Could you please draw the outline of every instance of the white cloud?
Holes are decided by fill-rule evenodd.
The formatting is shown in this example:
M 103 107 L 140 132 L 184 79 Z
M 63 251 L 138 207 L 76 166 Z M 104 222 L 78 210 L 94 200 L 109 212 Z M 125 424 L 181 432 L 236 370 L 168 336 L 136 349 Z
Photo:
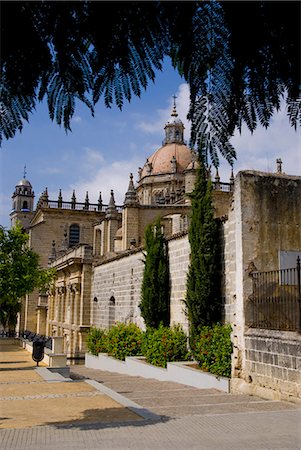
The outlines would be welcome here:
M 70 199 L 74 188 L 77 200 L 77 201 L 82 202 L 84 201 L 87 190 L 89 194 L 89 199 L 91 203 L 97 203 L 99 192 L 101 192 L 103 201 L 104 204 L 108 204 L 110 197 L 110 192 L 113 188 L 115 200 L 117 205 L 123 205 L 125 194 L 127 190 L 129 182 L 129 174 L 132 172 L 134 176 L 134 180 L 138 177 L 137 172 L 138 167 L 141 162 L 136 157 L 128 161 L 121 160 L 103 164 L 91 178 L 91 174 L 89 174 L 90 178 L 83 178 L 78 182 L 69 186 L 69 189 L 63 193 L 63 198 Z
M 86 163 L 89 164 L 99 164 L 104 162 L 105 160 L 103 155 L 99 150 L 88 147 L 84 147 L 85 154 L 84 157 Z
M 78 115 L 75 115 L 71 120 L 71 122 L 75 123 L 79 123 L 82 122 L 82 118 Z
M 168 107 L 164 109 L 157 109 L 157 117 L 154 121 L 144 120 L 140 120 L 137 124 L 137 128 L 149 134 L 159 133 L 162 134 L 162 130 L 164 126 L 170 119 L 171 114 L 173 107 L 173 97 L 171 96 L 168 101 Z M 186 117 L 188 112 L 189 104 L 189 89 L 188 84 L 184 83 L 179 85 L 178 91 L 176 93 L 176 106 L 179 117 L 184 124 L 185 128 L 185 135 L 187 140 L 189 139 L 190 131 L 190 124 Z
M 235 171 L 245 169 L 276 172 L 276 159 L 280 157 L 283 163 L 283 171 L 288 174 L 297 175 L 301 175 L 301 143 L 300 132 L 294 130 L 289 124 L 284 102 L 283 101 L 281 111 L 275 113 L 268 129 L 259 126 L 252 135 L 245 127 L 240 136 L 238 131 L 232 139 L 232 143 L 236 149 L 237 153 L 237 162 L 235 165 Z

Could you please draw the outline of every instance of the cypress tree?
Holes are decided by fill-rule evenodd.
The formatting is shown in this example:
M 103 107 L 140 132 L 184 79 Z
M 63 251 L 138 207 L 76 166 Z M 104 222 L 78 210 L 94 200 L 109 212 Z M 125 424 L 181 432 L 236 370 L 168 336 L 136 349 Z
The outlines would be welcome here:
M 192 205 L 192 211 L 188 234 L 191 251 L 191 256 L 187 279 L 186 304 L 191 336 L 203 325 L 211 325 L 219 319 L 219 309 L 218 299 L 219 283 L 217 271 L 218 269 L 217 259 L 218 253 L 217 224 L 214 218 L 214 211 L 212 201 L 212 184 L 207 174 L 204 161 L 200 156 L 200 166 L 198 170 L 195 188 L 191 195 Z
M 146 227 L 145 234 L 145 265 L 142 284 L 141 295 L 141 301 L 140 305 L 141 313 L 147 327 L 151 327 L 158 328 L 161 322 L 165 326 L 169 326 L 170 319 L 169 314 L 169 269 L 167 247 L 161 228 L 160 218 L 154 224 L 150 224 Z

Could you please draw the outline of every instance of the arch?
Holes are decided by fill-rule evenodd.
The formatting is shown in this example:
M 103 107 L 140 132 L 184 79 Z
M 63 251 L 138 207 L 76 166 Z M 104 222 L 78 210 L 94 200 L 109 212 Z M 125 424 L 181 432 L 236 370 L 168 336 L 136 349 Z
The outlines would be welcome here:
M 76 245 L 80 242 L 80 226 L 77 224 L 71 224 L 69 228 L 69 247 L 72 247 Z
M 27 200 L 24 200 L 22 204 L 22 210 L 28 210 L 28 204 Z

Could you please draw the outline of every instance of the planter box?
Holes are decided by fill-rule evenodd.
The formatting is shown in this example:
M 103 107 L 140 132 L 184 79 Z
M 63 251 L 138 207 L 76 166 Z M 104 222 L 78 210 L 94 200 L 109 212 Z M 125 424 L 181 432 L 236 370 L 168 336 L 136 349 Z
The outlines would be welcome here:
M 173 379 L 173 381 L 195 387 L 200 388 L 204 388 L 208 389 L 213 388 L 229 393 L 230 391 L 230 379 L 225 377 L 219 377 L 213 374 L 201 370 L 193 367 L 188 367 L 191 365 L 195 365 L 195 362 L 174 362 L 172 363 L 167 363 L 167 367 L 170 375 Z
M 102 353 L 96 356 L 86 353 L 85 360 L 85 366 L 89 368 L 115 372 L 128 375 L 156 379 L 160 381 L 171 381 L 202 389 L 214 388 L 226 392 L 230 392 L 230 379 L 223 377 L 218 377 L 214 375 L 189 366 L 195 365 L 195 362 L 183 361 L 185 362 L 173 362 L 167 363 L 167 369 L 154 366 L 145 362 L 145 357 L 126 357 L 125 361 L 121 361 Z
M 164 368 L 156 366 L 150 364 L 145 361 L 145 357 L 126 357 L 126 363 L 128 370 L 128 375 L 139 376 L 146 378 L 150 378 L 155 379 L 161 381 L 170 381 L 168 370 Z
M 105 353 L 101 353 L 97 356 L 92 355 L 86 352 L 85 357 L 85 366 L 88 368 L 97 369 L 119 373 L 124 374 L 128 374 L 127 368 L 126 366 L 126 362 L 117 359 L 109 356 Z

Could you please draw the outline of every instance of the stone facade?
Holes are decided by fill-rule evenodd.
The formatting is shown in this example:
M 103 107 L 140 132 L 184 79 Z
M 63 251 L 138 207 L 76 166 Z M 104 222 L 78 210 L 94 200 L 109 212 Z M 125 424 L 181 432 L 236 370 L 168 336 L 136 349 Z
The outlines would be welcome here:
M 228 316 L 233 326 L 233 341 L 234 347 L 232 371 L 232 389 L 245 391 L 254 394 L 258 393 L 271 397 L 295 398 L 300 397 L 300 380 L 295 359 L 297 351 L 300 351 L 299 335 L 294 332 L 289 332 L 277 334 L 274 330 L 257 330 L 257 335 L 252 336 L 253 330 L 246 325 L 246 313 L 252 291 L 252 282 L 250 274 L 254 269 L 263 271 L 272 270 L 278 270 L 280 266 L 279 256 L 282 251 L 301 251 L 301 235 L 300 231 L 301 217 L 301 178 L 282 174 L 274 174 L 249 171 L 239 172 L 236 178 L 233 202 L 229 210 L 228 220 L 225 224 L 225 283 L 227 302 Z M 291 363 L 289 370 L 281 365 L 276 364 L 276 356 L 285 353 L 287 358 Z M 275 370 L 271 371 L 270 365 L 274 365 Z M 274 375 L 278 381 L 271 381 Z M 296 385 L 286 383 L 292 383 L 294 378 Z M 270 353 L 269 358 L 265 355 Z
M 121 257 L 116 257 L 112 259 L 94 267 L 93 272 L 92 292 L 93 304 L 91 322 L 93 326 L 104 328 L 110 328 L 114 323 L 118 321 L 127 323 L 132 322 L 143 328 L 143 321 L 140 315 L 139 307 L 141 286 L 144 266 L 142 250 L 131 250 Z
M 114 322 L 134 322 L 140 327 L 144 329 L 144 323 L 141 317 L 139 306 L 144 266 L 143 262 L 144 258 L 143 251 L 139 249 L 130 251 L 125 254 L 100 264 L 94 267 L 93 273 L 92 296 L 94 300 L 93 303 L 91 322 L 93 326 L 101 328 L 110 328 Z M 171 278 L 170 314 L 171 324 L 175 324 L 180 323 L 187 331 L 188 327 L 184 302 L 186 287 L 186 275 L 188 267 L 190 249 L 188 241 L 187 233 L 168 239 L 168 250 Z
M 64 255 L 56 259 L 57 277 L 55 287 L 49 296 L 48 303 L 48 317 L 46 330 L 46 334 L 50 336 L 63 337 L 64 352 L 69 358 L 83 356 L 86 349 L 86 337 L 91 324 L 91 294 L 92 256 L 92 247 L 87 245 L 81 245 L 76 248 L 70 250 Z

